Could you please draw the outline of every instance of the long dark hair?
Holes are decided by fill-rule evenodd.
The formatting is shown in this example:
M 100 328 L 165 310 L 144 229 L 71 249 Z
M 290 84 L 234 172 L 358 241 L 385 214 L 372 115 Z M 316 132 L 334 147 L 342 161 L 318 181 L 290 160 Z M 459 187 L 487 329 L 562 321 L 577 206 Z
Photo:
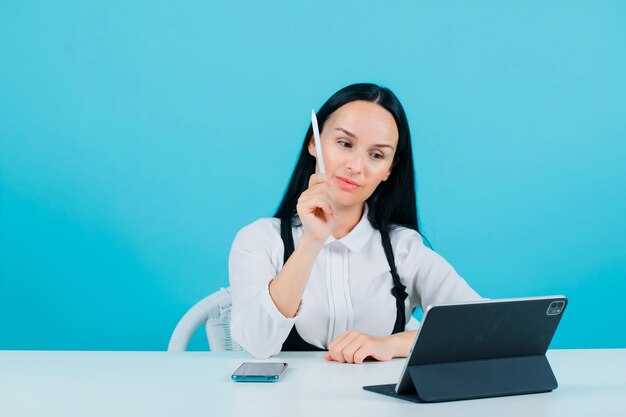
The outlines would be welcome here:
M 360 83 L 347 86 L 333 94 L 322 106 L 317 113 L 318 122 L 321 132 L 328 117 L 341 106 L 353 101 L 362 100 L 378 104 L 387 110 L 394 117 L 399 134 L 399 138 L 392 171 L 388 179 L 380 183 L 374 192 L 367 200 L 369 208 L 368 218 L 374 228 L 388 230 L 391 224 L 399 225 L 416 230 L 419 234 L 414 168 L 409 127 L 404 109 L 396 96 L 390 89 L 369 83 Z M 273 217 L 298 223 L 296 207 L 298 198 L 308 187 L 309 178 L 315 171 L 316 160 L 308 151 L 309 142 L 313 134 L 311 125 L 309 125 L 298 160 L 280 205 Z

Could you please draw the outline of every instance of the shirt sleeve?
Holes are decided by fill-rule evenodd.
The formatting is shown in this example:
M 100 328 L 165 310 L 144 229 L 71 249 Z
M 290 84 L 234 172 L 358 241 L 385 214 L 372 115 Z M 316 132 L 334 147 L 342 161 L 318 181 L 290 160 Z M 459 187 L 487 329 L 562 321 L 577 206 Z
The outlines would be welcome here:
M 275 277 L 282 266 L 283 245 L 277 230 L 272 223 L 272 219 L 262 219 L 242 229 L 235 238 L 229 255 L 229 276 L 232 300 L 232 310 L 231 329 L 232 337 L 247 351 L 256 358 L 267 358 L 279 353 L 295 322 L 296 318 L 286 318 L 278 310 L 269 294 L 269 283 Z
M 417 305 L 424 311 L 430 305 L 455 302 L 481 300 L 481 296 L 475 291 L 468 284 L 443 257 L 424 245 L 423 240 L 417 232 L 410 229 L 403 228 L 396 232 L 396 247 L 395 251 L 398 261 L 398 272 L 402 280 L 406 281 L 407 291 L 412 304 Z

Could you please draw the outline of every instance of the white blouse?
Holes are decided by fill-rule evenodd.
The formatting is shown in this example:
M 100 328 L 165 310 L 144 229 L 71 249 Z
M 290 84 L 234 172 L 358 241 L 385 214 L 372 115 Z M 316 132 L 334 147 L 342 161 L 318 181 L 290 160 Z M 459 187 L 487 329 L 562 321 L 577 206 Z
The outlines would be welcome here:
M 258 358 L 265 358 L 278 354 L 294 324 L 301 337 L 311 344 L 326 350 L 329 343 L 346 331 L 356 331 L 375 336 L 386 336 L 392 333 L 396 317 L 396 302 L 391 292 L 393 282 L 379 232 L 373 228 L 367 217 L 367 206 L 362 219 L 348 235 L 338 240 L 331 235 L 316 258 L 296 318 L 286 318 L 278 310 L 269 293 L 269 283 L 283 267 L 284 248 L 280 233 L 280 220 L 275 218 L 263 218 L 241 229 L 233 242 L 229 260 L 229 270 L 232 299 L 232 311 L 231 330 L 233 338 L 252 355 Z M 481 298 L 456 272 L 443 258 L 424 245 L 421 236 L 414 230 L 398 226 L 389 232 L 398 274 L 408 294 L 406 302 L 407 330 L 416 330 L 418 322 L 410 316 L 414 307 L 424 308 L 432 304 L 476 300 Z M 296 248 L 302 233 L 302 227 L 293 227 L 292 232 Z

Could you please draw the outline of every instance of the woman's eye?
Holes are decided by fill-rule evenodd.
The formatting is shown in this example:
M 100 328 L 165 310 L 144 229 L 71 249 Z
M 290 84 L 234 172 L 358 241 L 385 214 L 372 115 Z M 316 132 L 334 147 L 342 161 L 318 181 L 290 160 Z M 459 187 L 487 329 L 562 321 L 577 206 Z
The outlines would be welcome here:
M 349 148 L 350 146 L 351 148 L 351 144 L 349 142 L 340 140 L 340 141 L 337 142 L 340 146 Z
M 374 159 L 384 159 L 384 155 L 379 153 L 372 153 L 371 156 Z

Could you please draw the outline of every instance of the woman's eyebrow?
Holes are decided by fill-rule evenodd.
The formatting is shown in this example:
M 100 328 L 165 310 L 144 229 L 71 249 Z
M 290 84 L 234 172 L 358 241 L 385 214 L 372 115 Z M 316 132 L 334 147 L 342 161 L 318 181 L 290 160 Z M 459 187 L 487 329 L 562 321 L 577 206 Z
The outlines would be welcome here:
M 334 129 L 342 132 L 353 139 L 357 139 L 358 140 L 357 136 L 351 132 L 348 131 L 348 130 L 341 128 Z M 390 145 L 386 144 L 378 144 L 374 145 L 374 146 L 378 147 L 394 149 L 394 147 Z
M 341 131 L 350 137 L 354 139 L 357 139 L 356 135 L 355 135 L 347 130 L 342 128 L 336 128 L 335 130 Z

